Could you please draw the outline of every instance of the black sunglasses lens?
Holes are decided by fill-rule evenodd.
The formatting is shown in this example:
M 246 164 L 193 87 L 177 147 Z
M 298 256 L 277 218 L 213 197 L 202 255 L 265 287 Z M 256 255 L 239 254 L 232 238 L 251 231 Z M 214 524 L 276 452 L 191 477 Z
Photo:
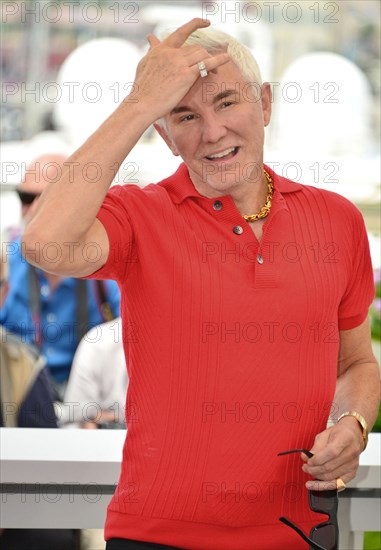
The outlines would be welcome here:
M 334 489 L 333 491 L 309 491 L 309 501 L 311 510 L 315 511 L 315 512 L 327 514 L 331 517 L 336 515 L 337 511 L 338 503 L 337 493 Z
M 315 527 L 311 530 L 310 537 L 312 540 L 327 550 L 337 550 L 337 538 L 336 527 L 331 524 L 322 524 Z
M 19 198 L 22 204 L 29 205 L 33 203 L 33 202 L 38 196 L 37 194 L 20 191 L 17 191 Z

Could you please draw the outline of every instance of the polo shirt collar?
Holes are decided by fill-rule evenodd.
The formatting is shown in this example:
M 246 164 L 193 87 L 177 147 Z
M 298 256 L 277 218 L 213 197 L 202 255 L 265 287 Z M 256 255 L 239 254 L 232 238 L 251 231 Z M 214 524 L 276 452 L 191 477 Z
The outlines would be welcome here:
M 200 198 L 206 198 L 199 194 L 191 181 L 187 167 L 185 163 L 181 163 L 175 173 L 169 177 L 163 180 L 158 184 L 164 187 L 170 195 L 172 200 L 176 204 L 180 204 L 187 198 L 195 197 Z M 266 165 L 263 165 L 273 179 L 274 185 L 274 189 L 282 195 L 287 193 L 291 193 L 300 191 L 304 188 L 302 185 L 279 175 Z
M 171 197 L 172 201 L 176 204 L 182 203 L 186 198 L 191 197 L 202 197 L 198 192 L 194 186 L 189 176 L 189 173 L 186 164 L 182 162 L 174 174 L 163 180 L 158 184 L 164 187 L 167 191 Z

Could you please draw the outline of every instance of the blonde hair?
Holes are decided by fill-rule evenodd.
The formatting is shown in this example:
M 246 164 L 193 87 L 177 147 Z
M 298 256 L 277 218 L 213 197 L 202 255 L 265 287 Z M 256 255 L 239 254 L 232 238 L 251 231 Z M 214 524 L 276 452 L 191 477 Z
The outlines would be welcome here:
M 254 57 L 249 48 L 225 32 L 209 27 L 201 29 L 198 29 L 192 33 L 184 43 L 186 45 L 198 44 L 210 53 L 216 53 L 216 50 L 227 47 L 227 51 L 232 60 L 240 70 L 245 78 L 250 82 L 254 82 L 262 86 L 262 79 L 259 67 Z M 169 35 L 171 32 L 166 32 L 164 37 Z

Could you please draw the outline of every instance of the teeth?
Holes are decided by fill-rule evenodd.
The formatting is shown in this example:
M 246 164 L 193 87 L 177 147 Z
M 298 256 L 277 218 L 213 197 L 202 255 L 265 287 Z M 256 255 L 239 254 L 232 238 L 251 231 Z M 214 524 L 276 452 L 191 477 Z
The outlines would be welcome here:
M 235 147 L 232 147 L 228 149 L 219 153 L 208 156 L 208 158 L 212 158 L 210 159 L 217 158 L 221 158 L 228 155 L 229 154 L 235 151 Z

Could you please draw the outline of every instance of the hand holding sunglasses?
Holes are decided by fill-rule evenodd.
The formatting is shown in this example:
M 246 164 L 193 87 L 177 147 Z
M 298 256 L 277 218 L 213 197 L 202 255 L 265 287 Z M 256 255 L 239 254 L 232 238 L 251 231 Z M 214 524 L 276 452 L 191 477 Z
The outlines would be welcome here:
M 287 518 L 282 516 L 279 519 L 281 522 L 290 527 L 300 535 L 306 542 L 310 544 L 310 550 L 338 550 L 338 546 L 339 534 L 337 518 L 338 500 L 338 492 L 345 489 L 345 483 L 339 478 L 337 481 L 337 490 L 318 491 L 308 490 L 309 506 L 312 511 L 325 514 L 329 516 L 328 520 L 317 525 L 311 529 L 309 537 L 294 523 Z M 288 455 L 287 454 L 299 452 L 305 454 L 308 458 L 312 458 L 313 454 L 309 451 L 304 449 L 294 449 L 278 453 L 278 456 Z

